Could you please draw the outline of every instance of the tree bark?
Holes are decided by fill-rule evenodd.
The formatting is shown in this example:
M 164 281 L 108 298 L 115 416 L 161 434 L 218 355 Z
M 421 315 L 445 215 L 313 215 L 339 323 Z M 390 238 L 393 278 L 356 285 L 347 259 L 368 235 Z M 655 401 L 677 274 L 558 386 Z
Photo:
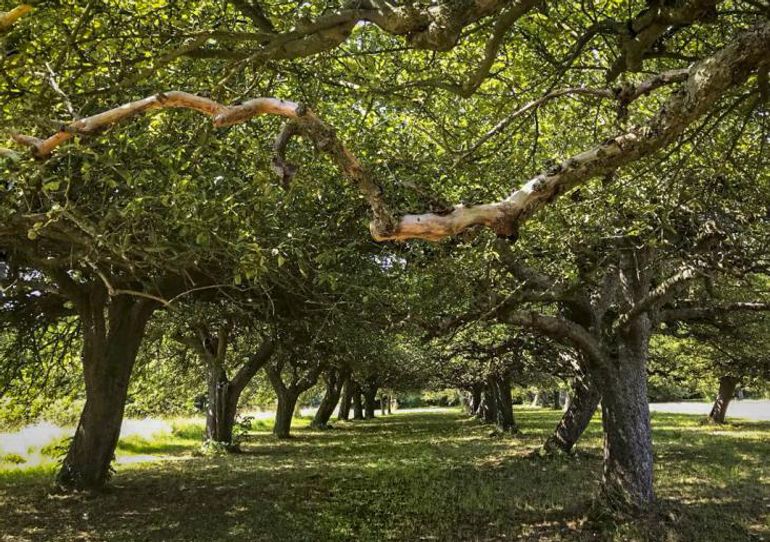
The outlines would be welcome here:
M 470 407 L 471 410 L 470 415 L 477 417 L 482 417 L 481 409 L 482 405 L 482 401 L 483 385 L 478 383 L 473 385 L 471 392 Z
M 209 373 L 207 417 L 206 424 L 206 440 L 221 443 L 228 449 L 233 448 L 233 431 L 237 406 L 238 395 L 231 393 L 230 384 L 224 368 L 220 367 L 210 367 Z
M 493 384 L 494 394 L 496 401 L 496 425 L 498 430 L 504 433 L 510 433 L 514 434 L 518 432 L 518 427 L 515 420 L 511 392 L 511 380 L 510 375 L 506 374 L 501 376 L 497 376 L 493 378 Z
M 497 409 L 498 401 L 496 395 L 496 386 L 492 378 L 488 376 L 483 392 L 481 405 L 481 411 L 483 422 L 492 424 L 496 423 L 498 414 Z
M 725 422 L 726 413 L 729 405 L 735 394 L 736 388 L 739 382 L 739 378 L 730 375 L 720 377 L 718 394 L 708 418 L 714 423 L 721 424 Z
M 286 389 L 282 391 L 277 391 L 277 395 L 278 399 L 273 433 L 276 437 L 284 439 L 290 437 L 291 426 L 294 415 L 294 411 L 300 394 L 298 390 Z
M 326 376 L 326 388 L 325 393 L 310 426 L 319 429 L 325 429 L 330 427 L 328 423 L 333 414 L 341 395 L 343 379 L 344 377 L 338 369 L 331 369 Z
M 380 403 L 381 415 L 384 416 L 387 414 L 386 396 L 387 395 L 383 394 L 380 397 Z
M 343 384 L 338 415 L 338 420 L 345 421 L 349 420 L 353 397 L 352 392 L 352 378 L 348 375 Z
M 609 506 L 614 509 L 639 514 L 648 511 L 655 502 L 653 486 L 653 452 L 647 390 L 646 359 L 649 336 L 649 319 L 642 315 L 626 332 L 619 332 L 613 355 L 607 362 L 598 366 L 596 372 L 602 395 L 602 420 L 604 432 L 604 451 L 602 492 Z
M 244 389 L 259 370 L 265 365 L 272 355 L 275 347 L 273 339 L 266 339 L 257 351 L 253 352 L 231 380 L 227 377 L 226 358 L 231 328 L 230 324 L 223 324 L 216 335 L 212 336 L 205 326 L 197 329 L 197 336 L 192 338 L 181 337 L 179 341 L 194 348 L 207 366 L 208 374 L 207 415 L 205 440 L 222 444 L 229 451 L 238 451 L 238 444 L 233 441 L 233 432 L 239 399 Z
M 283 382 L 282 372 L 285 365 L 285 360 L 279 360 L 277 364 L 270 364 L 266 366 L 266 371 L 278 399 L 273 434 L 279 438 L 288 438 L 290 434 L 291 424 L 298 405 L 298 400 L 301 394 L 312 387 L 317 381 L 323 366 L 319 365 L 309 370 L 305 375 L 300 377 L 295 370 L 292 374 L 292 379 L 288 385 Z
M 58 484 L 65 488 L 78 489 L 93 489 L 102 486 L 110 476 L 111 464 L 119 437 L 130 378 L 147 323 L 158 304 L 151 301 L 123 295 L 109 298 L 102 287 L 93 287 L 87 296 L 80 300 L 79 305 L 83 337 L 82 358 L 86 392 L 86 402 L 73 438 L 57 477 Z
M 376 398 L 378 388 L 375 386 L 368 386 L 364 391 L 364 419 L 371 419 L 375 418 L 375 414 L 377 402 Z
M 543 450 L 547 453 L 559 452 L 571 453 L 578 440 L 587 427 L 597 408 L 602 395 L 585 374 L 580 374 L 573 380 L 572 391 L 568 396 L 572 398 L 567 402 L 567 407 L 553 434 L 547 439 L 543 446 Z
M 352 394 L 353 410 L 354 414 L 353 419 L 356 420 L 364 420 L 363 406 L 362 395 L 360 385 L 354 382 L 353 381 L 352 390 Z

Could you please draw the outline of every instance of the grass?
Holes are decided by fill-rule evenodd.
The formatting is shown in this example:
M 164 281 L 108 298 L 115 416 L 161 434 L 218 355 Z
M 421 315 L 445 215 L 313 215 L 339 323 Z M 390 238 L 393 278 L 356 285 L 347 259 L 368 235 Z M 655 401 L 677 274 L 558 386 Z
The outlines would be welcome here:
M 653 414 L 656 459 L 656 489 L 662 505 L 662 520 L 650 532 L 650 525 L 596 518 L 591 506 L 601 469 L 601 433 L 599 420 L 593 421 L 575 458 L 528 458 L 556 423 L 559 413 L 551 410 L 517 409 L 524 436 L 515 438 L 489 437 L 489 428 L 453 412 L 406 413 L 364 422 L 339 423 L 332 431 L 297 430 L 290 441 L 276 441 L 269 433 L 269 425 L 259 420 L 243 445 L 244 453 L 232 456 L 199 457 L 192 453 L 199 447 L 200 427 L 193 424 L 175 426 L 174 434 L 150 441 L 130 440 L 119 445 L 124 453 L 164 455 L 165 461 L 122 465 L 107 491 L 101 494 L 51 495 L 51 467 L 0 472 L 0 540 L 80 540 L 269 541 L 554 540 L 770 540 L 770 445 L 770 423 L 736 423 L 722 427 L 702 425 L 696 415 Z

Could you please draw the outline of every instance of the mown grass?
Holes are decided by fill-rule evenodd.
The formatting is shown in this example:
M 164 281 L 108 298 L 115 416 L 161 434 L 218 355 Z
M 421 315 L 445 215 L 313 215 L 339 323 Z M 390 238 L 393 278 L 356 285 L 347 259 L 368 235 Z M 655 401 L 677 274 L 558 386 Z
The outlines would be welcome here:
M 489 437 L 489 428 L 455 413 L 406 413 L 364 422 L 343 423 L 326 432 L 300 428 L 290 441 L 276 441 L 269 433 L 269 424 L 260 421 L 243 444 L 244 453 L 232 456 L 201 457 L 194 454 L 199 447 L 200 427 L 190 426 L 157 442 L 121 442 L 121 448 L 139 454 L 163 454 L 168 461 L 120 466 L 108 491 L 97 495 L 51 495 L 49 468 L 0 474 L 0 532 L 5 540 L 176 540 L 180 541 L 483 540 L 770 540 L 770 466 L 770 423 L 736 423 L 722 427 L 701 425 L 698 416 L 653 414 L 656 457 L 656 489 L 661 502 L 661 513 L 654 522 L 617 521 L 596 513 L 592 503 L 601 469 L 601 435 L 599 419 L 593 421 L 575 458 L 534 459 L 529 457 L 558 420 L 558 411 L 517 409 L 523 437 Z

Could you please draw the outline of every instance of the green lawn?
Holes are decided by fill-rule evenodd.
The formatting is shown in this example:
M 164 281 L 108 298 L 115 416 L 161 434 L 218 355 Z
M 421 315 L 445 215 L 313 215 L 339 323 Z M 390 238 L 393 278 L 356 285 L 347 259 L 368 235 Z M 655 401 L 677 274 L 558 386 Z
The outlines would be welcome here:
M 206 541 L 455 540 L 625 540 L 648 539 L 713 541 L 770 540 L 770 423 L 740 423 L 718 428 L 700 425 L 698 416 L 655 414 L 653 419 L 657 461 L 656 478 L 662 520 L 642 525 L 608 519 L 590 506 L 601 468 L 601 432 L 595 419 L 575 458 L 535 459 L 528 457 L 558 420 L 558 411 L 517 409 L 524 437 L 489 437 L 489 429 L 456 413 L 406 413 L 364 422 L 338 424 L 334 430 L 320 432 L 302 427 L 290 441 L 278 442 L 261 426 L 251 434 L 242 454 L 227 457 L 198 455 L 196 427 L 181 427 L 175 435 L 156 442 L 134 441 L 120 445 L 124 452 L 168 456 L 165 461 L 120 466 L 108 491 L 98 495 L 51 495 L 51 467 L 0 472 L 0 531 L 3 540 L 107 541 L 188 540 Z

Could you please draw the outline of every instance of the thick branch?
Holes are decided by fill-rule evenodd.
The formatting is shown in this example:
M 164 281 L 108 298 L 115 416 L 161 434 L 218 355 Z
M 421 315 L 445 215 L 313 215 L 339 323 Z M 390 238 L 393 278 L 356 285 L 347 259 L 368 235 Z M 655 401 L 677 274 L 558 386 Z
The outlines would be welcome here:
M 662 311 L 661 316 L 661 320 L 670 322 L 677 321 L 700 321 L 711 320 L 722 316 L 727 312 L 735 312 L 739 311 L 752 312 L 761 312 L 770 311 L 770 302 L 736 302 L 732 303 L 718 304 L 706 307 L 689 307 L 669 309 Z
M 245 15 L 248 16 L 257 28 L 265 32 L 275 32 L 275 29 L 272 23 L 265 13 L 264 10 L 257 0 L 231 0 L 232 4 Z
M 34 155 L 41 158 L 47 157 L 58 146 L 71 139 L 77 134 L 91 134 L 139 114 L 158 109 L 182 108 L 194 110 L 209 115 L 216 127 L 224 127 L 245 122 L 258 115 L 275 115 L 293 120 L 298 132 L 312 140 L 318 149 L 330 156 L 346 178 L 353 182 L 366 198 L 374 214 L 373 230 L 387 234 L 393 230 L 395 221 L 384 203 L 381 188 L 355 157 L 341 142 L 332 128 L 325 123 L 311 111 L 298 103 L 274 98 L 256 98 L 237 105 L 227 106 L 207 98 L 180 91 L 161 93 L 102 112 L 95 115 L 74 121 L 62 127 L 57 133 L 43 140 L 27 135 L 13 134 L 15 142 L 32 147 Z M 282 152 L 294 128 L 288 134 L 284 131 L 275 145 Z M 286 170 L 282 178 L 286 179 Z
M 230 387 L 238 394 L 242 391 L 255 375 L 269 360 L 275 350 L 275 341 L 269 338 L 263 342 L 259 349 L 250 356 L 245 364 L 239 369 L 230 382 Z
M 254 60 L 286 60 L 306 57 L 333 49 L 348 39 L 352 31 L 359 23 L 370 22 L 388 34 L 405 37 L 408 45 L 413 48 L 446 52 L 455 46 L 464 28 L 485 17 L 495 14 L 509 4 L 511 0 L 457 0 L 437 2 L 428 7 L 420 7 L 416 4 L 399 5 L 381 0 L 358 0 L 353 7 L 322 15 L 313 21 L 296 21 L 291 30 L 258 39 L 259 48 L 246 51 L 235 51 L 219 49 L 204 49 L 191 53 L 192 56 L 223 56 L 233 58 L 248 58 Z M 520 9 L 525 12 L 538 2 L 522 0 Z M 255 22 L 259 28 L 265 29 L 264 21 Z M 248 2 L 233 0 L 237 5 L 242 6 Z M 252 9 L 248 13 L 254 21 Z
M 647 156 L 666 146 L 685 131 L 690 124 L 707 112 L 727 90 L 745 81 L 753 70 L 765 60 L 770 44 L 770 23 L 765 23 L 737 37 L 731 44 L 712 56 L 694 65 L 689 71 L 689 75 L 680 92 L 675 93 L 647 123 L 614 137 L 595 147 L 572 157 L 528 181 L 502 201 L 474 206 L 457 205 L 450 213 L 442 214 L 431 213 L 402 216 L 393 234 L 384 235 L 372 229 L 376 240 L 404 240 L 416 238 L 435 240 L 454 235 L 474 226 L 483 225 L 491 228 L 500 236 L 515 236 L 520 224 L 567 190 Z
M 690 24 L 698 20 L 704 20 L 713 19 L 716 14 L 716 6 L 719 0 L 694 0 L 683 4 L 668 7 L 660 6 L 652 7 L 643 11 L 629 24 L 621 43 L 622 53 L 610 69 L 607 75 L 608 81 L 613 81 L 621 73 L 626 70 L 639 71 L 646 53 L 662 38 L 676 29 Z
M 581 326 L 571 321 L 552 316 L 544 315 L 528 311 L 513 311 L 506 314 L 500 315 L 497 320 L 501 322 L 533 329 L 560 342 L 571 344 L 593 360 L 602 364 L 604 358 L 599 345 L 590 334 L 590 333 Z
M 21 4 L 7 12 L 0 12 L 0 33 L 3 33 L 11 28 L 12 25 L 20 18 L 28 13 L 33 9 L 31 5 L 25 4 Z
M 75 121 L 45 140 L 18 134 L 14 136 L 15 141 L 32 146 L 37 156 L 45 157 L 55 148 L 78 133 L 90 133 L 145 111 L 166 108 L 188 108 L 210 115 L 218 127 L 240 123 L 260 114 L 276 115 L 297 121 L 303 135 L 312 139 L 318 148 L 330 156 L 343 173 L 365 196 L 374 214 L 370 232 L 376 240 L 403 240 L 415 238 L 435 240 L 454 235 L 474 226 L 483 225 L 492 228 L 499 236 L 514 237 L 520 224 L 565 191 L 651 154 L 667 145 L 684 132 L 689 125 L 708 111 L 715 102 L 730 88 L 745 81 L 756 66 L 765 60 L 770 44 L 770 23 L 765 23 L 743 34 L 722 50 L 692 67 L 682 89 L 671 97 L 647 123 L 610 139 L 595 147 L 572 157 L 528 181 L 502 201 L 474 206 L 457 205 L 450 213 L 437 214 L 405 215 L 396 222 L 385 204 L 380 186 L 336 136 L 333 129 L 300 104 L 271 98 L 257 98 L 239 105 L 225 106 L 209 99 L 178 91 L 159 94 L 89 117 Z
M 671 290 L 679 285 L 696 277 L 697 273 L 696 267 L 691 265 L 686 265 L 679 271 L 663 281 L 643 298 L 633 305 L 630 310 L 622 315 L 618 318 L 616 328 L 622 329 L 640 315 L 645 312 L 651 309 L 667 295 Z

